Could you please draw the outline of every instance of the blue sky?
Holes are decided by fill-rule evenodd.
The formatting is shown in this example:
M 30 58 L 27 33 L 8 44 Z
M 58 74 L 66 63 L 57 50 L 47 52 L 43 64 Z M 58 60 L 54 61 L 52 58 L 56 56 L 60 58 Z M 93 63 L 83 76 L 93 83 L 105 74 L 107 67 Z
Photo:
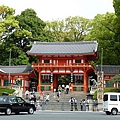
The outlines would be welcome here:
M 30 8 L 34 9 L 39 17 L 40 18 L 45 21 L 49 20 L 49 21 L 61 19 L 64 19 L 70 16 L 80 16 L 82 17 L 91 19 L 99 13 L 100 14 L 105 14 L 107 12 L 114 12 L 113 4 L 113 0 L 0 0 L 0 5 L 5 5 L 14 8 L 16 10 L 16 14 L 20 14 L 22 10 L 23 11 L 28 8 Z

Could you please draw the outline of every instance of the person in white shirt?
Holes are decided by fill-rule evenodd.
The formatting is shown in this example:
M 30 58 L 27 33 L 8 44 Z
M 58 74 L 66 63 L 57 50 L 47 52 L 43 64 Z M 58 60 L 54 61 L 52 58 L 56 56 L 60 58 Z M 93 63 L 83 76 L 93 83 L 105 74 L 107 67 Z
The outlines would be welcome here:
M 86 111 L 89 111 L 89 100 L 87 98 L 85 102 L 86 107 Z
M 49 93 L 47 93 L 45 99 L 45 103 L 48 102 L 49 102 Z
M 71 111 L 73 111 L 73 108 L 74 100 L 72 96 L 69 101 L 71 107 Z
M 30 98 L 29 97 L 29 92 L 30 91 L 26 90 L 25 95 L 26 99 Z

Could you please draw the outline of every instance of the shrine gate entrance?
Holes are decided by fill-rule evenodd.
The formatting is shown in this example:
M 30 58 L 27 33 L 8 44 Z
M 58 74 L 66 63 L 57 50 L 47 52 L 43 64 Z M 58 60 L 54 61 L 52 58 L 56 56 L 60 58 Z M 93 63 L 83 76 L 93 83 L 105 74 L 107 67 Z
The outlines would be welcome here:
M 88 80 L 89 82 L 89 76 L 94 73 L 94 69 L 90 61 L 98 60 L 97 59 L 97 50 L 98 44 L 96 41 L 92 41 L 72 42 L 37 42 L 35 41 L 30 51 L 27 52 L 28 55 L 36 56 L 38 58 L 39 62 L 37 63 L 33 63 L 32 66 L 38 73 L 38 82 L 37 91 L 41 91 L 41 90 L 54 92 L 54 89 L 58 89 L 58 85 L 63 83 L 68 84 L 69 84 L 71 88 L 70 92 L 77 91 L 88 92 L 89 85 Z

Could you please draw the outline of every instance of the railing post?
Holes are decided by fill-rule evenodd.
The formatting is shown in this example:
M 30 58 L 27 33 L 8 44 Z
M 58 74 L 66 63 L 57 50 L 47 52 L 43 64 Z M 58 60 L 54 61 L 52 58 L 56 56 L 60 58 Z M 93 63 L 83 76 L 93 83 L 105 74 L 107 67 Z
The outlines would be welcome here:
M 64 111 L 64 103 L 62 101 L 62 111 Z
M 44 106 L 45 108 L 45 103 L 43 101 L 42 106 L 42 110 L 46 110 L 45 109 Z

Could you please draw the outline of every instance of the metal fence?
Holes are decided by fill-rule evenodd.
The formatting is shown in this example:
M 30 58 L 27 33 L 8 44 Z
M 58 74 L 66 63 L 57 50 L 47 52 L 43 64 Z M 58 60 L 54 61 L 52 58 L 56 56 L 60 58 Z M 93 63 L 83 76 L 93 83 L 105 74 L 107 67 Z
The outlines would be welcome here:
M 43 102 L 31 102 L 31 104 L 35 104 L 35 105 L 37 109 L 38 110 L 42 110 L 42 111 L 46 110 L 59 111 L 70 111 L 71 110 L 71 106 L 69 102 L 45 102 L 47 103 Z M 89 103 L 89 105 L 87 106 L 84 104 L 80 105 L 82 104 L 78 102 L 77 105 L 78 112 L 79 111 L 102 111 L 102 103 L 98 103 L 98 105 L 96 106 L 93 105 L 93 103 Z M 75 107 L 73 104 L 73 111 L 75 111 Z

